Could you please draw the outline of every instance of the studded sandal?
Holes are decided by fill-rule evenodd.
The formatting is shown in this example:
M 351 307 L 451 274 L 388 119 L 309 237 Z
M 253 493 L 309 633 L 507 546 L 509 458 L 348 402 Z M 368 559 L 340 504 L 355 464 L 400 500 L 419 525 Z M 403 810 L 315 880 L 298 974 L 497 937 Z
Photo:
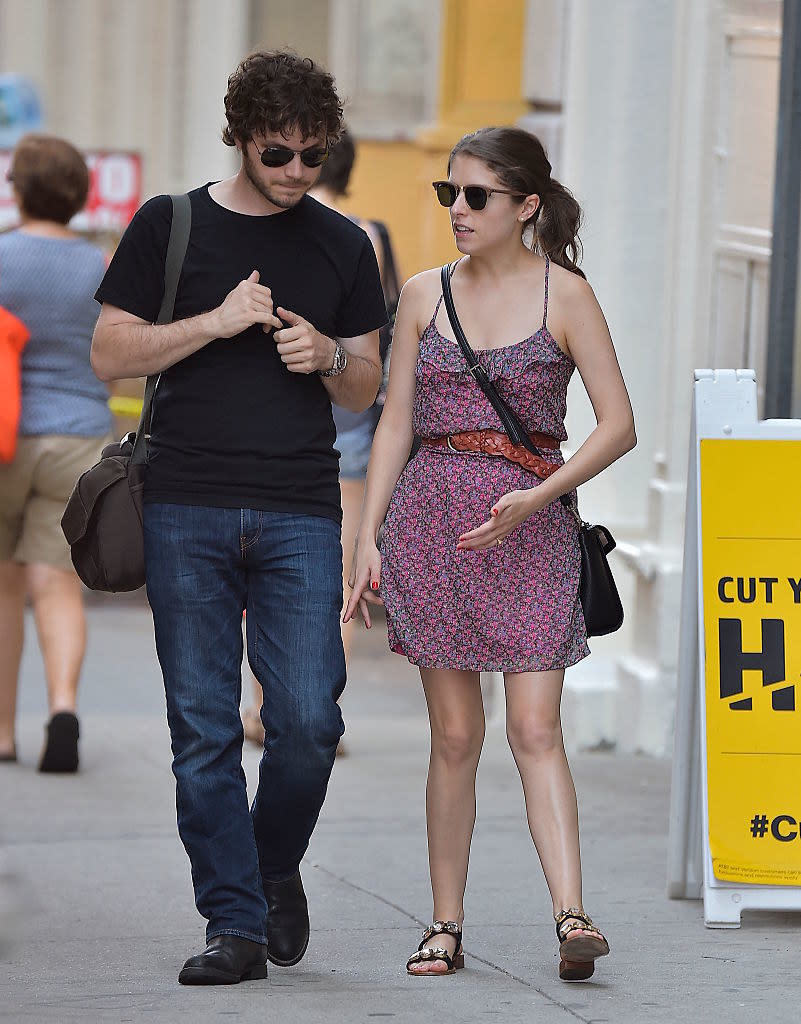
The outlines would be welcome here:
M 585 912 L 578 908 L 572 907 L 561 911 L 554 916 L 557 937 L 560 944 L 559 978 L 564 981 L 586 980 L 594 974 L 594 960 L 608 954 L 610 949 L 607 940 Z M 576 934 L 571 937 L 574 932 L 591 934 Z
M 410 956 L 406 965 L 407 973 L 420 977 L 445 976 L 453 974 L 456 970 L 464 968 L 464 954 L 462 948 L 462 931 L 458 923 L 453 921 L 435 921 L 423 931 L 423 936 L 417 951 Z M 434 936 L 439 934 L 453 936 L 456 940 L 456 947 L 452 956 L 446 950 L 440 947 L 426 947 L 425 944 Z M 420 963 L 430 963 L 434 961 L 442 961 L 448 969 L 444 972 L 419 972 L 410 970 L 412 965 Z

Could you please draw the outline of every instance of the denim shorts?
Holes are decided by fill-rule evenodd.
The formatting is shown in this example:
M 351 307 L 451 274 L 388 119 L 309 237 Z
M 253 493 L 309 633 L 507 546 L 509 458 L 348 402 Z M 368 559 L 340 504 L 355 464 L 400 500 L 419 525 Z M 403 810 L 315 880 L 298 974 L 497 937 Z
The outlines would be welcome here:
M 355 428 L 337 433 L 336 446 L 340 453 L 340 477 L 346 479 L 362 480 L 366 475 L 373 437 L 373 421 L 361 424 Z

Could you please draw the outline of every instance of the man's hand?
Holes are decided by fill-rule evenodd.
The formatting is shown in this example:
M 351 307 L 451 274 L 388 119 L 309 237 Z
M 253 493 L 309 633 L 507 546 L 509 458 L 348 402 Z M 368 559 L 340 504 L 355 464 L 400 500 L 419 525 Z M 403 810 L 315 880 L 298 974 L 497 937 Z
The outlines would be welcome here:
M 282 320 L 287 322 L 291 326 L 275 331 L 274 335 L 279 355 L 289 371 L 297 373 L 309 374 L 322 370 L 330 369 L 333 363 L 335 350 L 335 342 L 317 331 L 312 325 L 297 314 L 279 306 L 276 311 Z
M 216 334 L 218 338 L 231 338 L 257 323 L 262 324 L 264 330 L 283 327 L 282 323 L 274 313 L 271 291 L 268 287 L 258 284 L 259 272 L 255 269 L 247 279 L 240 282 L 226 297 L 222 304 L 213 312 Z

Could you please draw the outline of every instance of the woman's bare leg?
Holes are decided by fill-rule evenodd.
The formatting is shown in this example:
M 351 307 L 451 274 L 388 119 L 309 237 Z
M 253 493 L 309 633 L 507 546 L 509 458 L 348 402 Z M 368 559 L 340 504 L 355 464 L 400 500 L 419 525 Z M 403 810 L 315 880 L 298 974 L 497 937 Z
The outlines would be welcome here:
M 32 604 L 40 648 L 42 652 L 48 689 L 50 715 L 63 711 L 76 712 L 78 683 L 86 646 L 86 626 L 80 580 L 74 572 L 39 563 L 31 563 L 26 566 L 25 577 Z
M 431 730 L 431 749 L 426 794 L 426 809 L 429 861 L 432 887 L 434 920 L 450 920 L 463 923 L 463 901 L 467 875 L 470 846 L 475 819 L 475 778 L 484 736 L 484 714 L 478 673 L 450 670 L 420 669 L 428 707 Z M 448 969 L 441 960 L 411 966 L 415 973 L 440 973 Z M 450 936 L 436 935 L 427 944 L 455 952 L 455 940 Z
M 564 749 L 560 716 L 560 705 L 564 673 L 562 669 L 549 672 L 506 674 L 507 736 L 523 785 L 529 828 L 539 856 L 552 899 L 554 913 L 570 907 L 582 908 L 582 886 L 577 804 L 574 784 Z
M 15 752 L 15 722 L 18 678 L 24 637 L 25 567 L 13 561 L 2 561 L 0 565 L 0 756 L 12 756 Z

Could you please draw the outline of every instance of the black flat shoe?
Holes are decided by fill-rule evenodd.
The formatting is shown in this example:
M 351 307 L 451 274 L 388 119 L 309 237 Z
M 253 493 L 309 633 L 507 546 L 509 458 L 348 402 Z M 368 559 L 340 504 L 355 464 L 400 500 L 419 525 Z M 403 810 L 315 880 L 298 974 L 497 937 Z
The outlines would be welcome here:
M 78 769 L 79 760 L 78 753 L 79 725 L 77 716 L 71 712 L 60 712 L 53 715 L 46 728 L 46 740 L 44 749 L 39 762 L 38 771 L 48 773 L 75 773 Z
M 242 981 L 263 979 L 267 977 L 266 956 L 267 945 L 224 933 L 211 939 L 204 952 L 189 958 L 178 976 L 179 984 L 194 985 L 236 984 Z
M 304 955 L 308 946 L 310 932 L 307 902 L 299 871 L 292 878 L 279 882 L 264 882 L 263 886 L 268 910 L 266 927 L 268 943 L 267 957 L 275 965 L 285 967 L 292 966 L 298 963 Z

